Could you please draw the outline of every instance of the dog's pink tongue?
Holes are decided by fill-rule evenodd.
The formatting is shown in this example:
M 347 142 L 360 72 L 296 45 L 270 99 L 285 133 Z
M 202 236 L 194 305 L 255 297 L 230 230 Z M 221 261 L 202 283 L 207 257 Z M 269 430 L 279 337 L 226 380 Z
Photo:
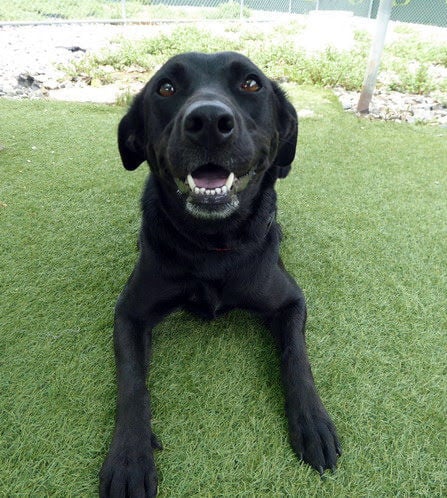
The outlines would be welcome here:
M 206 171 L 198 171 L 192 174 L 196 187 L 201 188 L 213 189 L 218 187 L 222 187 L 226 183 L 227 177 L 223 171 L 217 171 L 208 170 Z

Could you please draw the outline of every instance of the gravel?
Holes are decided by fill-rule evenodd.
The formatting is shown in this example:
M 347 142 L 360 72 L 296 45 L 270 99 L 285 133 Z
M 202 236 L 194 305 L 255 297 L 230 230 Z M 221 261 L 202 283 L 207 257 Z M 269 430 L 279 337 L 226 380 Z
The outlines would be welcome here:
M 131 37 L 144 37 L 152 28 L 148 26 L 126 26 L 105 24 L 67 25 L 5 26 L 0 27 L 0 45 L 2 49 L 0 60 L 0 96 L 16 98 L 48 98 L 66 100 L 104 102 L 115 102 L 120 86 L 119 82 L 100 88 L 91 87 L 82 81 L 75 82 L 60 68 L 84 57 L 86 53 L 92 53 L 109 45 L 114 38 L 131 33 Z
M 109 45 L 113 39 L 119 36 L 135 39 L 156 34 L 167 27 L 148 25 L 71 24 L 71 25 L 0 26 L 0 45 L 2 49 L 0 60 L 0 97 L 19 98 L 48 98 L 52 99 L 112 103 L 126 91 L 136 92 L 142 85 L 138 81 L 118 80 L 112 84 L 99 87 L 89 86 L 84 80 L 73 82 L 61 67 Z M 368 117 L 374 119 L 401 121 L 413 123 L 420 122 L 436 124 L 447 127 L 447 103 L 435 95 L 425 96 L 404 94 L 397 92 L 378 90 L 374 96 Z M 344 109 L 350 112 L 355 112 L 359 96 L 359 92 L 349 92 L 337 87 L 334 92 L 338 97 Z

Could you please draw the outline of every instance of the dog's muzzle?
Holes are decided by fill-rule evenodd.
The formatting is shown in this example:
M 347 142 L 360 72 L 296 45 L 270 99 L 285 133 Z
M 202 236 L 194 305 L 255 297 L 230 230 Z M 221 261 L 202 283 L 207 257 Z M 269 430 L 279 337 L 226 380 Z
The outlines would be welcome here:
M 237 194 L 246 188 L 251 179 L 255 176 L 255 171 L 251 170 L 242 176 L 238 177 L 232 172 L 228 172 L 225 168 L 212 164 L 208 164 L 196 168 L 193 172 L 189 173 L 185 179 L 175 178 L 179 194 L 187 196 L 186 203 L 186 208 L 194 217 L 209 219 L 219 219 L 224 218 L 232 214 L 239 206 L 239 199 Z
M 238 175 L 230 167 L 232 146 L 240 135 L 240 125 L 233 109 L 223 101 L 215 99 L 210 95 L 203 95 L 188 104 L 184 110 L 179 125 L 178 133 L 182 141 L 189 150 L 197 151 L 197 155 L 212 159 L 214 157 L 217 162 L 209 162 L 195 166 L 188 166 L 186 177 L 175 179 L 179 194 L 186 196 L 186 208 L 189 213 L 198 218 L 211 219 L 219 219 L 229 217 L 239 206 L 239 199 L 237 194 L 246 187 L 255 173 L 251 170 Z M 224 157 L 223 151 L 227 151 L 228 157 Z

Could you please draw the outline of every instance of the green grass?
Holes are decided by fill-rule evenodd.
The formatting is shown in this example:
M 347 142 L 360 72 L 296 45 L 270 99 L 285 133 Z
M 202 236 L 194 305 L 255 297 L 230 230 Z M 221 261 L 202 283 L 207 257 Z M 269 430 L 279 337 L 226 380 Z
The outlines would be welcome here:
M 299 107 L 313 108 L 317 117 L 302 121 L 298 155 L 289 178 L 279 183 L 279 218 L 284 228 L 283 259 L 305 291 L 309 307 L 308 346 L 318 389 L 337 425 L 344 449 L 337 473 L 322 480 L 307 467 L 297 462 L 288 444 L 277 358 L 271 339 L 257 320 L 240 311 L 208 324 L 179 312 L 168 318 L 155 331 L 153 362 L 149 383 L 152 392 L 155 430 L 166 448 L 157 454 L 161 497 L 388 497 L 439 497 L 447 495 L 445 457 L 447 309 L 447 129 L 365 121 L 343 113 L 330 92 L 289 86 L 289 92 Z M 113 426 L 115 389 L 112 338 L 113 305 L 137 258 L 136 241 L 139 223 L 138 201 L 146 171 L 126 172 L 120 165 L 114 133 L 123 108 L 43 102 L 0 101 L 0 201 L 0 421 L 0 496 L 96 496 L 97 474 L 110 442 Z

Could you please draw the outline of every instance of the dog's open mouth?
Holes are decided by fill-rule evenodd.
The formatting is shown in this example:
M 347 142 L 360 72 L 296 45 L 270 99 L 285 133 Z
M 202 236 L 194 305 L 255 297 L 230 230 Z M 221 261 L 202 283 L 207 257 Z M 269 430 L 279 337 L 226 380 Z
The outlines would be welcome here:
M 218 165 L 208 163 L 197 168 L 187 175 L 185 179 L 176 178 L 175 180 L 180 193 L 188 195 L 186 205 L 188 211 L 195 216 L 203 218 L 222 218 L 227 216 L 236 210 L 239 205 L 239 201 L 236 194 L 245 189 L 255 173 L 254 169 L 238 177 L 232 172 Z
M 186 181 L 194 198 L 199 202 L 212 203 L 218 203 L 225 202 L 232 190 L 235 178 L 234 173 L 226 171 L 223 167 L 208 164 L 198 168 L 191 173 L 187 175 Z
M 217 203 L 224 202 L 234 193 L 239 192 L 245 188 L 254 174 L 252 170 L 242 176 L 238 177 L 233 173 L 220 166 L 209 163 L 196 168 L 193 172 L 188 174 L 185 180 L 176 179 L 177 185 L 182 193 L 190 193 L 197 202 L 212 203 Z

